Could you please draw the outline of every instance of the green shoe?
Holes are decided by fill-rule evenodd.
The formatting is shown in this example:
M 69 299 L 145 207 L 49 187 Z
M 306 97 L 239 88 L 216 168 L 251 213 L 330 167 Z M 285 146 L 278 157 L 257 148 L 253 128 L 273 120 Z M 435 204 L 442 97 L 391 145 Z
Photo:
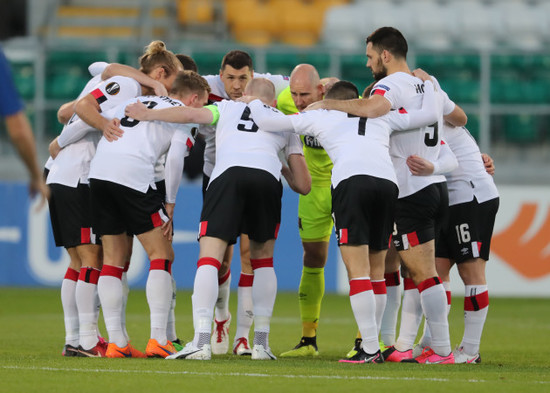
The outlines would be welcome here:
M 316 337 L 302 337 L 298 345 L 291 350 L 281 353 L 279 357 L 314 357 L 319 356 L 319 351 L 316 342 Z
M 172 341 L 172 343 L 177 352 L 181 351 L 183 349 L 183 345 L 182 341 L 178 338 L 176 340 Z
M 357 355 L 360 351 L 361 350 L 362 338 L 356 338 L 354 343 L 354 347 L 347 353 L 346 358 L 350 359 Z

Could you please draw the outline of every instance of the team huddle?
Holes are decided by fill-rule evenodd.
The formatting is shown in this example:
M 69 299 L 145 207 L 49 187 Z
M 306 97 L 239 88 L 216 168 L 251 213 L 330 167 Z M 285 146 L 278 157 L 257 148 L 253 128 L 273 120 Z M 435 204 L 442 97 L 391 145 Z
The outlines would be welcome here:
M 64 130 L 51 144 L 45 175 L 51 189 L 50 214 L 56 245 L 67 249 L 71 261 L 61 288 L 66 333 L 63 355 L 90 357 L 152 357 L 207 360 L 229 351 L 229 323 L 230 263 L 238 237 L 241 263 L 233 354 L 259 360 L 276 360 L 269 346 L 270 323 L 277 292 L 273 255 L 281 217 L 282 178 L 299 194 L 298 222 L 304 253 L 299 295 L 302 336 L 296 347 L 278 355 L 282 357 L 318 357 L 317 334 L 324 288 L 324 271 L 333 226 L 348 276 L 350 303 L 359 331 L 352 350 L 339 361 L 345 363 L 409 362 L 430 364 L 479 363 L 481 337 L 489 302 L 485 272 L 499 196 L 491 176 L 495 169 L 489 156 L 483 155 L 466 129 L 467 115 L 441 88 L 436 78 L 419 69 L 411 72 L 406 62 L 407 42 L 398 30 L 385 26 L 374 31 L 366 40 L 367 65 L 376 80 L 360 95 L 355 84 L 332 77 L 321 79 L 313 64 L 298 64 L 289 76 L 254 73 L 251 57 L 244 51 L 230 51 L 223 57 L 219 75 L 200 76 L 191 57 L 170 53 L 161 41 L 153 41 L 140 58 L 140 70 L 118 64 L 94 63 L 89 67 L 92 78 L 75 101 L 63 105 L 57 114 Z M 199 134 L 205 139 L 202 208 L 198 235 L 199 251 L 192 298 L 194 337 L 184 347 L 177 336 L 175 324 L 176 287 L 171 268 L 174 258 L 172 221 L 184 163 Z M 131 345 L 124 318 L 129 291 L 125 272 L 129 270 L 134 235 L 143 246 L 151 263 L 145 291 L 150 310 L 151 334 L 144 353 Z M 449 271 L 455 263 L 465 286 L 465 327 L 462 342 L 452 350 L 447 316 L 450 306 Z M 103 310 L 108 342 L 98 332 L 99 307 Z M 396 338 L 396 328 L 401 299 L 401 276 L 404 282 L 400 331 Z M 421 341 L 414 345 L 422 318 L 427 319 Z M 253 339 L 249 345 L 249 331 L 254 324 Z

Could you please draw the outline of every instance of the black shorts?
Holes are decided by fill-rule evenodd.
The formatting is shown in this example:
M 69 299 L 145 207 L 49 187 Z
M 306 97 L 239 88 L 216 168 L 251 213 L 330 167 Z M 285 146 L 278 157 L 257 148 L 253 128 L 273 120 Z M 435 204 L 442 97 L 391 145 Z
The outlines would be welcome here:
M 430 185 L 413 194 L 397 200 L 395 214 L 395 221 L 396 227 L 392 237 L 392 241 L 398 251 L 405 250 L 416 245 L 425 243 L 435 239 L 437 243 L 442 228 L 446 227 L 448 218 L 448 192 L 446 182 L 443 182 Z
M 137 235 L 147 232 L 161 225 L 168 220 L 162 197 L 160 193 L 150 187 L 146 193 L 141 192 L 116 183 L 90 178 L 92 212 L 93 214 L 92 225 L 97 235 L 117 235 L 125 232 Z
M 205 196 L 207 188 L 208 188 L 208 184 L 210 180 L 210 176 L 207 176 L 207 175 L 203 173 L 202 191 L 203 201 L 204 201 Z
M 90 198 L 90 189 L 88 185 L 79 183 L 76 188 L 58 184 L 50 184 L 51 195 L 48 202 L 49 206 L 51 223 L 56 246 L 68 248 L 74 247 L 85 244 L 100 244 L 99 239 L 92 230 L 92 218 Z
M 268 172 L 263 170 L 243 167 L 231 167 L 211 182 L 206 192 L 201 215 L 199 237 L 206 236 L 215 237 L 226 241 L 230 244 L 234 244 L 240 233 L 247 233 L 250 239 L 257 242 L 264 242 L 271 239 L 276 239 L 281 217 L 282 184 Z
M 472 201 L 465 203 L 454 205 L 449 207 L 449 219 L 447 227 L 443 229 L 442 234 L 441 241 L 437 242 L 436 249 L 436 257 L 447 258 L 459 263 L 476 258 L 480 258 L 486 261 L 489 259 L 491 241 L 496 214 L 499 206 L 499 197 L 479 204 L 475 197 Z
M 393 216 L 398 194 L 398 187 L 392 182 L 388 180 L 366 175 L 356 175 L 340 182 L 336 188 L 332 190 L 332 212 L 338 241 L 338 245 L 369 245 L 372 250 L 387 250 L 394 220 Z

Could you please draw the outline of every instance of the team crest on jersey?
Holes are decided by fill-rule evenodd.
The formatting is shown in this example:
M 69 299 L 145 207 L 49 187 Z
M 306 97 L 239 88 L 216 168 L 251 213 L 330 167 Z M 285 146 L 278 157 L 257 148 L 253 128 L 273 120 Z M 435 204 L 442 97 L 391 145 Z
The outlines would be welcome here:
M 120 88 L 119 84 L 115 82 L 110 82 L 106 87 L 106 92 L 111 95 L 115 95 L 119 93 L 120 89 Z

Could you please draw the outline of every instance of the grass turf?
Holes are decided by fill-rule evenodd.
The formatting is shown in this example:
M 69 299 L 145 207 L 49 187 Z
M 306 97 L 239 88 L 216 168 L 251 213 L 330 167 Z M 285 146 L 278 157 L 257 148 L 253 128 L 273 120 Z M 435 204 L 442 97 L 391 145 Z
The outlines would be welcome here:
M 64 335 L 63 318 L 58 289 L 0 288 L 0 329 L 2 341 L 0 348 L 0 392 L 157 392 L 161 391 L 204 392 L 304 392 L 355 391 L 381 388 L 408 392 L 533 392 L 550 392 L 550 303 L 548 299 L 492 299 L 481 347 L 483 363 L 478 365 L 416 365 L 412 364 L 352 365 L 337 362 L 352 346 L 356 331 L 348 297 L 330 294 L 325 296 L 317 342 L 322 356 L 316 359 L 280 359 L 276 361 L 255 361 L 230 355 L 214 356 L 212 361 L 167 361 L 160 359 L 107 359 L 65 358 L 61 356 Z M 270 344 L 275 355 L 296 346 L 301 334 L 297 297 L 295 293 L 280 293 L 277 298 L 271 327 Z M 128 304 L 127 325 L 134 346 L 143 351 L 149 336 L 149 315 L 144 290 L 132 290 Z M 193 337 L 190 292 L 178 293 L 177 316 L 177 329 L 180 338 L 186 341 Z M 454 346 L 460 341 L 463 328 L 462 298 L 454 298 L 450 316 L 451 340 Z M 236 293 L 232 293 L 231 310 L 236 310 Z M 230 328 L 231 340 L 235 329 Z

